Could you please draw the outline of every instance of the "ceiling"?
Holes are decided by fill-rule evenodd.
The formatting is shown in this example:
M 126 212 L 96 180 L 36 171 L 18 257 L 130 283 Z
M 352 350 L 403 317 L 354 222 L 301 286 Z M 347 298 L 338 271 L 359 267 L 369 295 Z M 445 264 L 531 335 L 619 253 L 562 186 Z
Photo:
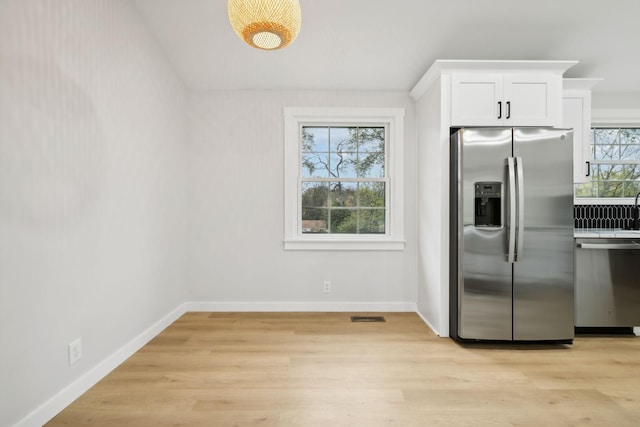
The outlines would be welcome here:
M 132 0 L 188 88 L 195 91 L 251 89 L 268 90 L 295 89 L 322 90 L 362 90 L 409 91 L 436 59 L 578 60 L 579 64 L 568 70 L 566 77 L 597 77 L 605 79 L 594 88 L 594 98 L 597 93 L 632 97 L 640 103 L 640 1 L 636 0 L 369 0 L 300 0 L 303 20 L 300 35 L 288 48 L 276 51 L 262 51 L 249 47 L 236 36 L 228 21 L 226 0 Z

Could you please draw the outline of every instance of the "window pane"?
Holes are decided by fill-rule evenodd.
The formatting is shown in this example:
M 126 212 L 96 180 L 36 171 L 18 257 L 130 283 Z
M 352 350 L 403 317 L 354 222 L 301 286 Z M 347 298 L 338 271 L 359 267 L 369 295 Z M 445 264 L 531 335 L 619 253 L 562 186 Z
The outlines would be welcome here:
M 329 152 L 329 131 L 327 127 L 302 127 L 302 152 Z
M 608 129 L 594 129 L 594 144 L 605 144 L 609 145 L 618 143 L 618 139 L 619 129 Z
M 302 219 L 301 223 L 302 227 L 302 233 L 327 233 L 327 221 L 328 209 L 324 209 L 302 208 Z
M 632 145 L 625 145 L 620 145 L 620 159 L 627 160 L 640 160 L 640 145 L 636 144 Z
M 357 177 L 356 170 L 356 162 L 357 154 L 353 152 L 340 152 L 338 153 L 331 153 L 330 158 L 330 177 L 337 178 L 353 178 Z
M 594 160 L 617 160 L 619 157 L 619 145 L 595 145 L 594 147 L 595 151 L 594 156 Z
M 330 130 L 330 150 L 332 153 L 336 153 L 344 151 L 357 152 L 356 135 L 356 128 L 342 127 L 331 127 Z
M 623 165 L 597 165 L 595 176 L 594 174 L 593 180 L 601 181 L 622 180 L 624 179 Z
M 360 212 L 360 221 L 359 225 L 361 234 L 383 234 L 385 231 L 385 213 L 383 209 L 361 209 Z
M 331 220 L 330 224 L 330 232 L 333 233 L 341 234 L 345 233 L 354 234 L 357 232 L 357 210 L 339 209 L 332 209 L 330 215 Z
M 382 127 L 367 127 L 365 128 L 359 128 L 358 137 L 358 150 L 360 153 L 373 152 L 379 152 L 384 153 L 385 149 L 385 129 Z
M 597 185 L 592 182 L 588 183 L 580 184 L 576 184 L 576 196 L 579 197 L 597 197 Z
M 383 152 L 372 152 L 368 153 L 359 153 L 359 160 L 357 169 L 359 177 L 372 178 L 384 178 L 384 162 L 385 160 Z
M 626 128 L 624 129 L 620 129 L 620 144 L 640 144 L 640 128 Z
M 329 187 L 327 183 L 307 182 L 303 182 L 301 188 L 301 204 L 303 209 L 306 208 L 328 207 L 328 201 Z
M 608 181 L 606 182 L 598 182 L 598 197 L 621 197 L 623 194 L 623 183 L 620 181 Z
M 385 129 L 382 127 L 365 127 L 358 130 L 358 150 L 359 154 L 357 171 L 359 177 L 384 177 L 385 147 Z
M 341 183 L 330 183 L 331 195 L 330 193 L 332 207 L 357 207 L 357 183 L 353 182 L 345 182 Z
M 325 183 L 307 182 L 303 182 L 301 186 L 302 196 L 302 219 L 301 223 L 302 229 L 302 233 L 327 233 L 328 203 L 329 186 Z
M 359 185 L 359 189 L 358 193 L 360 205 L 362 207 L 385 207 L 385 182 L 360 182 Z
M 329 155 L 326 153 L 311 153 L 302 155 L 301 172 L 302 177 L 310 177 L 329 178 Z
M 624 194 L 623 197 L 636 197 L 636 196 L 640 191 L 640 182 L 628 181 L 630 182 L 625 182 Z
M 640 179 L 640 165 L 635 164 L 637 165 L 624 165 L 623 167 L 623 171 L 624 179 L 627 180 L 631 181 L 638 180 Z

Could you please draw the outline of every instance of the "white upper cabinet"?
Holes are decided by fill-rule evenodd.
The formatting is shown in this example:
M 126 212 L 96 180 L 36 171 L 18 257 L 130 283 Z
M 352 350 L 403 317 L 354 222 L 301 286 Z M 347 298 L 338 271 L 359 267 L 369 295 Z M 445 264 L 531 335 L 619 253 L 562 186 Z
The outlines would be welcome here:
M 603 79 L 596 79 L 576 78 L 576 79 L 563 79 L 563 127 L 573 129 L 574 159 L 573 176 L 574 174 L 574 183 L 585 183 L 590 181 L 590 162 L 591 158 L 590 151 L 591 104 L 591 88 Z
M 468 125 L 494 125 L 498 126 L 502 125 L 504 119 L 503 88 L 503 76 L 496 74 L 452 74 L 451 104 L 452 124 L 461 126 Z
M 505 124 L 521 126 L 549 126 L 560 125 L 562 114 L 561 104 L 562 96 L 562 77 L 542 73 L 529 75 L 513 74 L 507 74 L 504 78 L 504 100 L 506 105 Z
M 562 79 L 560 75 L 542 72 L 526 74 L 518 73 L 507 73 L 501 74 L 477 72 L 460 74 L 452 72 L 451 79 L 451 122 L 453 126 L 560 126 L 562 117 Z

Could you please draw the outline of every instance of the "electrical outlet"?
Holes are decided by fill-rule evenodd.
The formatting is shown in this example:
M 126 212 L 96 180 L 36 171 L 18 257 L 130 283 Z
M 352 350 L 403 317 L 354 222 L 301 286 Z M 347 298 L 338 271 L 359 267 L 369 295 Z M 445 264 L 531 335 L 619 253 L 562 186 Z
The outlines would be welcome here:
M 331 281 L 327 280 L 326 279 L 323 283 L 323 293 L 330 293 L 331 291 Z
M 82 341 L 81 337 L 68 344 L 69 365 L 73 365 L 78 360 L 82 357 Z

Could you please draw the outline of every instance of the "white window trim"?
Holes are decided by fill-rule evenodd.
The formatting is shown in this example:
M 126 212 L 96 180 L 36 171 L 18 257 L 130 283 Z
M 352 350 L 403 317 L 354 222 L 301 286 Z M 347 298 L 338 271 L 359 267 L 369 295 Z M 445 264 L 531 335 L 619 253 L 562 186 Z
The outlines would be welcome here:
M 622 127 L 640 127 L 640 109 L 593 109 L 592 112 L 591 128 Z M 634 203 L 634 197 L 616 198 L 585 198 L 576 196 L 574 199 L 574 204 L 581 205 L 628 205 Z
M 288 107 L 284 110 L 284 153 L 285 227 L 284 246 L 285 250 L 403 250 L 405 245 L 404 234 L 404 118 L 405 112 L 404 108 L 320 108 Z M 373 235 L 303 234 L 299 228 L 300 208 L 299 204 L 300 160 L 300 125 L 309 123 L 330 124 L 352 124 L 356 123 L 383 124 L 388 125 L 388 136 L 385 168 L 389 179 L 389 195 L 387 203 L 388 221 L 387 233 L 383 235 Z

